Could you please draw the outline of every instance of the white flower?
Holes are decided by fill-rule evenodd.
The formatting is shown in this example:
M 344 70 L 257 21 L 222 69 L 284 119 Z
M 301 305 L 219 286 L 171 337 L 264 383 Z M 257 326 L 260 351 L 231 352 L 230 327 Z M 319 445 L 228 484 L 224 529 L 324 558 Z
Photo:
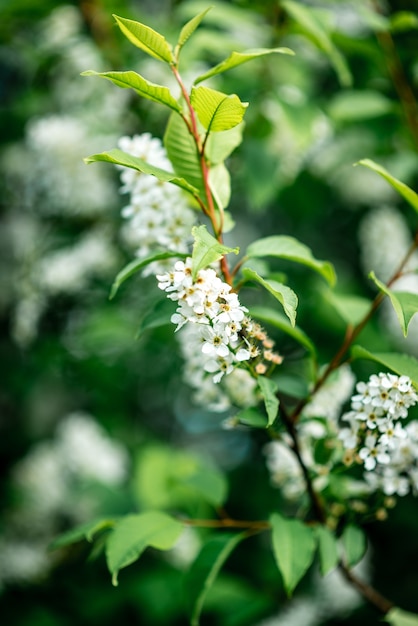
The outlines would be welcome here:
M 384 451 L 383 447 L 376 443 L 377 437 L 374 435 L 368 435 L 365 440 L 365 446 L 359 450 L 359 457 L 364 461 L 364 465 L 366 470 L 371 470 L 375 469 L 377 463 L 386 464 L 390 462 L 390 456 Z
M 205 371 L 209 372 L 213 374 L 213 380 L 215 383 L 219 383 L 225 374 L 230 374 L 234 368 L 232 355 L 229 355 L 229 357 L 221 357 L 215 361 L 214 359 L 209 361 L 205 364 Z
M 228 339 L 224 334 L 224 326 L 220 324 L 216 324 L 213 326 L 205 326 L 202 330 L 202 339 L 204 340 L 201 348 L 203 353 L 212 356 L 226 357 L 231 353 L 227 345 Z
M 379 431 L 382 433 L 379 438 L 379 442 L 384 446 L 390 449 L 394 449 L 396 446 L 396 439 L 403 439 L 407 437 L 407 432 L 398 421 L 396 424 L 388 420 L 379 426 Z

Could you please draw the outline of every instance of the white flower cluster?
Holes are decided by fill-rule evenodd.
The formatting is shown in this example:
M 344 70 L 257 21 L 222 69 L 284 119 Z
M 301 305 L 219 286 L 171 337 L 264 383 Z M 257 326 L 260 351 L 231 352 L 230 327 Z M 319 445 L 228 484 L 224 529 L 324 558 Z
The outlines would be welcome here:
M 236 368 L 218 384 L 214 383 L 213 378 L 205 369 L 205 365 L 211 357 L 202 352 L 201 329 L 198 324 L 187 324 L 182 327 L 177 336 L 179 341 L 181 353 L 184 360 L 183 378 L 193 390 L 192 400 L 196 405 L 207 407 L 210 411 L 223 412 L 234 406 L 244 408 L 255 406 L 258 402 L 256 381 L 246 369 Z
M 157 276 L 159 288 L 167 292 L 167 297 L 179 304 L 171 319 L 178 330 L 189 322 L 197 326 L 202 353 L 207 357 L 203 370 L 213 374 L 213 381 L 218 384 L 225 374 L 230 374 L 238 364 L 260 356 L 261 351 L 255 341 L 262 340 L 266 348 L 263 354 L 264 358 L 270 357 L 270 362 L 279 363 L 283 360 L 279 355 L 272 353 L 270 342 L 261 328 L 246 315 L 248 310 L 240 304 L 237 294 L 233 292 L 231 286 L 221 280 L 212 268 L 200 269 L 194 279 L 192 269 L 192 259 L 188 257 L 185 262 L 177 261 L 171 271 Z M 261 362 L 255 367 L 261 369 L 266 366 Z
M 387 495 L 405 495 L 409 492 L 411 483 L 414 492 L 418 492 L 418 423 L 413 421 L 404 426 L 402 422 L 408 415 L 408 409 L 418 402 L 418 395 L 414 390 L 409 377 L 385 373 L 372 375 L 367 383 L 361 382 L 356 385 L 357 394 L 351 398 L 351 410 L 343 415 L 342 420 L 348 423 L 348 427 L 342 429 L 339 435 L 345 449 L 345 462 L 349 464 L 353 459 L 363 464 L 366 471 L 365 478 L 372 489 L 380 489 Z
M 129 203 L 122 211 L 122 216 L 128 220 L 128 227 L 123 230 L 123 236 L 129 245 L 137 249 L 136 255 L 141 258 L 147 256 L 154 251 L 163 250 L 182 252 L 187 252 L 191 236 L 191 229 L 196 221 L 194 212 L 188 206 L 181 190 L 172 184 L 159 181 L 156 177 L 139 172 L 130 168 L 121 167 L 121 193 L 130 193 Z M 161 141 L 157 138 L 152 137 L 149 132 L 131 137 L 122 137 L 118 143 L 119 148 L 127 153 L 140 158 L 152 165 L 168 171 L 172 171 L 172 167 Z M 164 271 L 167 267 L 167 263 L 160 261 L 148 265 L 143 271 L 143 275 L 155 274 Z
M 208 360 L 205 365 L 205 370 L 213 374 L 213 382 L 219 382 L 225 374 L 231 373 L 237 363 L 249 360 L 251 356 L 249 346 L 245 345 L 239 334 L 243 327 L 242 322 L 247 323 L 246 314 L 248 310 L 240 304 L 237 294 L 231 291 L 231 287 L 220 279 L 213 268 L 201 269 L 193 279 L 192 260 L 189 256 L 186 261 L 177 261 L 172 271 L 161 275 L 157 275 L 159 288 L 167 292 L 167 297 L 172 300 L 178 302 L 178 308 L 171 318 L 172 322 L 177 325 L 177 331 L 188 322 L 198 324 L 202 352 L 208 356 Z

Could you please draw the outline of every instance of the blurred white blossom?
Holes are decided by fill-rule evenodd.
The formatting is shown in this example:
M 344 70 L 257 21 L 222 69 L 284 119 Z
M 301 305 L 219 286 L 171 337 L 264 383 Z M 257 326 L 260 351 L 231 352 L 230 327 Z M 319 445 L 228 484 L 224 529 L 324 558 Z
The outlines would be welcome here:
M 104 136 L 92 135 L 88 125 L 82 119 L 66 114 L 55 114 L 31 120 L 28 125 L 26 142 L 31 160 L 31 167 L 26 180 L 28 199 L 31 203 L 31 208 L 43 215 L 72 215 L 95 216 L 115 206 L 117 201 L 115 186 L 107 171 L 99 166 L 87 167 L 82 159 L 93 152 L 99 152 L 113 144 L 116 138 L 108 135 Z
M 343 404 L 350 398 L 355 382 L 355 376 L 348 365 L 343 365 L 336 371 L 314 395 L 312 399 L 303 410 L 303 414 L 307 417 L 323 417 L 333 421 L 337 420 L 340 415 Z
M 60 248 L 44 256 L 36 269 L 37 280 L 42 290 L 49 294 L 65 293 L 69 294 L 81 291 L 87 286 L 93 277 L 101 277 L 109 275 L 115 270 L 117 257 L 111 241 L 110 234 L 101 228 L 88 230 L 73 246 Z
M 26 456 L 15 465 L 12 472 L 12 484 L 18 496 L 15 509 L 9 512 L 7 525 L 4 531 L 4 538 L 0 542 L 0 558 L 3 564 L 0 574 L 0 584 L 29 582 L 37 580 L 47 574 L 54 563 L 55 556 L 48 553 L 48 544 L 62 529 L 62 521 L 66 519 L 74 524 L 86 521 L 98 514 L 100 505 L 93 493 L 85 490 L 83 486 L 94 483 L 112 488 L 123 486 L 128 476 L 129 460 L 127 451 L 122 444 L 112 439 L 93 417 L 85 413 L 80 412 L 67 415 L 59 425 L 53 438 L 34 445 Z
M 90 478 L 109 485 L 119 485 L 127 478 L 128 470 L 128 456 L 124 447 L 118 442 L 111 439 L 100 425 L 87 414 L 75 413 L 69 416 L 58 425 L 56 436 L 56 448 L 65 465 L 66 471 L 78 477 L 85 478 Z
M 379 279 L 386 283 L 393 276 L 412 244 L 412 238 L 410 230 L 402 213 L 394 207 L 382 206 L 369 212 L 360 224 L 359 233 L 359 239 L 362 265 L 366 276 L 372 269 Z M 418 356 L 418 315 L 414 316 L 410 322 L 407 337 L 404 336 L 396 314 L 390 301 L 386 298 L 381 307 L 380 318 L 385 328 L 390 334 L 397 346 L 405 352 Z M 404 274 L 395 281 L 391 287 L 394 291 L 403 291 L 418 294 L 418 273 L 413 271 L 418 269 L 418 251 L 411 255 L 404 269 Z

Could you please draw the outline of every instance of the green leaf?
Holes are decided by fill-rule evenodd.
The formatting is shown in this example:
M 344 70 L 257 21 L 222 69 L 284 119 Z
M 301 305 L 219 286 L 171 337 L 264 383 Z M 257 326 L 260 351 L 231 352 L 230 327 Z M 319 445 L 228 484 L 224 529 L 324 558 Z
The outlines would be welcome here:
M 372 353 L 359 345 L 354 345 L 351 350 L 351 355 L 353 359 L 367 359 L 375 361 L 399 375 L 406 375 L 410 377 L 412 382 L 417 389 L 418 387 L 418 360 L 415 358 L 409 355 L 398 353 Z
M 404 611 L 397 607 L 393 607 L 382 619 L 387 622 L 393 626 L 418 626 L 418 615 L 408 612 Z
M 118 149 L 114 149 L 107 152 L 91 155 L 83 160 L 88 164 L 101 161 L 119 165 L 131 168 L 146 174 L 155 176 L 159 181 L 171 183 L 190 193 L 195 197 L 198 193 L 198 189 L 182 178 L 178 177 L 174 174 L 161 169 L 150 164 L 146 161 L 137 157 L 133 156 Z
M 128 515 L 118 522 L 114 530 L 107 540 L 106 549 L 106 555 L 108 567 L 112 575 L 112 584 L 118 586 L 117 578 L 119 570 L 136 561 L 142 553 L 148 546 L 161 550 L 167 550 L 173 547 L 183 530 L 183 524 L 162 512 L 156 511 L 151 511 L 136 515 Z
M 257 240 L 250 244 L 247 249 L 246 254 L 249 258 L 272 256 L 278 258 L 282 258 L 296 262 L 307 266 L 322 275 L 332 287 L 336 281 L 335 271 L 331 263 L 326 261 L 321 261 L 314 258 L 310 249 L 292 236 L 278 236 L 271 236 Z
M 286 396 L 290 396 L 297 399 L 305 399 L 309 394 L 309 381 L 304 378 L 303 373 L 300 375 L 283 374 L 281 371 L 275 379 L 278 387 L 278 391 Z M 307 373 L 311 378 L 312 376 L 308 371 Z
M 405 337 L 407 336 L 409 324 L 412 318 L 418 311 L 418 294 L 407 292 L 396 292 L 391 290 L 375 276 L 373 271 L 368 274 L 380 290 L 390 298 L 393 307 L 395 311 Z
M 210 134 L 207 141 L 205 151 L 205 155 L 209 162 L 214 165 L 221 163 L 242 143 L 243 136 L 244 122 L 228 130 Z
M 267 427 L 271 426 L 274 422 L 278 414 L 279 402 L 278 398 L 276 394 L 278 387 L 276 383 L 272 380 L 264 376 L 258 376 L 257 381 L 261 394 L 262 394 L 266 410 L 268 416 L 268 420 Z
M 138 272 L 139 270 L 153 262 L 171 258 L 186 258 L 188 255 L 184 253 L 176 252 L 158 252 L 144 258 L 133 260 L 122 269 L 117 275 L 112 285 L 109 299 L 113 299 L 122 284 L 129 278 Z
M 251 307 L 250 312 L 251 316 L 261 321 L 272 325 L 290 336 L 303 346 L 314 356 L 316 352 L 315 346 L 303 330 L 296 326 L 291 326 L 288 319 L 279 312 L 273 309 L 266 307 L 257 306 Z
M 92 542 L 95 535 L 101 531 L 112 528 L 116 523 L 117 519 L 97 519 L 78 526 L 64 533 L 58 537 L 50 544 L 49 548 L 53 550 L 84 540 Z
M 402 32 L 413 29 L 418 29 L 418 14 L 408 11 L 399 11 L 390 16 L 390 31 L 393 33 L 397 33 Z
M 226 131 L 236 126 L 242 122 L 248 103 L 242 103 L 237 95 L 233 94 L 229 95 L 223 93 L 206 87 L 193 87 L 190 96 L 191 103 L 207 133 L 212 132 Z
M 224 72 L 254 59 L 264 56 L 276 53 L 290 55 L 294 55 L 294 52 L 288 48 L 283 47 L 279 48 L 266 49 L 264 48 L 253 49 L 241 52 L 232 52 L 231 55 L 205 73 L 196 78 L 194 82 L 197 84 L 211 77 Z
M 289 0 L 282 0 L 281 5 L 284 9 L 303 29 L 309 37 L 317 46 L 321 50 L 328 56 L 338 76 L 341 85 L 345 87 L 351 86 L 352 82 L 352 76 L 348 65 L 345 59 L 334 44 L 322 21 L 318 17 L 313 10 L 302 4 Z
M 133 71 L 126 71 L 104 72 L 100 73 L 92 70 L 87 70 L 80 75 L 85 76 L 98 76 L 108 79 L 116 85 L 123 88 L 131 88 L 141 96 L 148 99 L 165 105 L 177 112 L 181 112 L 181 107 L 172 95 L 170 91 L 167 87 L 158 85 L 148 81 L 139 74 Z
M 225 501 L 228 489 L 227 483 L 224 474 L 214 467 L 202 461 L 195 463 L 192 471 L 183 476 L 179 476 L 179 481 L 186 485 L 191 487 L 195 490 L 209 503 L 216 507 L 220 507 Z
M 200 270 L 221 259 L 224 255 L 232 252 L 238 255 L 239 247 L 231 248 L 219 243 L 207 230 L 205 225 L 192 228 L 192 234 L 195 240 L 193 247 L 192 259 L 193 277 L 194 279 Z
M 268 425 L 268 423 L 265 415 L 261 413 L 255 408 L 246 408 L 236 414 L 233 418 L 240 422 L 239 423 L 256 428 L 266 428 Z
M 153 307 L 144 314 L 140 321 L 138 329 L 136 334 L 136 338 L 140 338 L 143 334 L 145 332 L 154 328 L 158 328 L 171 323 L 171 317 L 173 314 L 175 308 L 172 301 L 166 298 L 163 299 L 156 302 Z
M 357 165 L 362 165 L 377 173 L 387 181 L 412 207 L 418 213 L 418 194 L 405 184 L 394 177 L 382 166 L 369 159 L 363 159 L 354 164 Z
M 360 296 L 338 293 L 337 293 L 328 289 L 323 291 L 325 298 L 343 320 L 348 324 L 355 326 L 361 322 L 370 310 L 372 305 L 371 301 L 366 298 Z
M 175 55 L 178 59 L 179 54 L 181 49 L 191 36 L 198 27 L 206 15 L 211 9 L 213 7 L 209 7 L 194 17 L 185 24 L 181 30 L 175 51 Z
M 162 444 L 148 444 L 139 453 L 135 470 L 134 491 L 141 509 L 148 509 L 193 510 L 202 505 L 202 500 L 216 507 L 222 506 L 226 498 L 228 486 L 223 472 L 208 459 Z
M 357 526 L 351 525 L 346 526 L 342 535 L 342 540 L 345 556 L 345 564 L 350 568 L 357 564 L 363 557 L 367 549 L 367 543 L 365 534 L 363 530 Z
M 202 193 L 204 188 L 199 156 L 195 142 L 186 125 L 180 115 L 173 113 L 170 117 L 167 125 L 164 137 L 164 145 L 168 156 L 177 175 L 184 178 L 186 180 Z
M 227 169 L 223 163 L 220 163 L 209 170 L 209 186 L 214 199 L 219 209 L 223 209 L 227 207 L 229 203 L 231 194 L 231 190 L 230 175 Z
M 223 533 L 211 538 L 202 548 L 199 554 L 186 575 L 185 580 L 185 586 L 187 590 L 188 600 L 190 604 L 191 622 L 191 626 L 199 626 L 201 613 L 206 596 L 227 559 L 238 544 L 247 537 L 247 533 L 242 533 L 234 535 Z
M 280 302 L 283 307 L 285 313 L 289 319 L 293 328 L 295 325 L 297 303 L 298 305 L 298 299 L 294 291 L 290 288 L 276 281 L 264 279 L 255 271 L 249 268 L 243 268 L 242 272 L 243 276 L 246 280 L 257 282 L 263 286 L 268 291 Z
M 289 597 L 313 561 L 316 544 L 313 530 L 298 520 L 294 519 L 287 519 L 276 513 L 271 516 L 273 547 L 274 556 L 279 570 L 282 576 L 286 592 Z
M 151 56 L 159 60 L 170 64 L 174 62 L 174 59 L 171 46 L 162 35 L 148 26 L 136 21 L 120 17 L 114 14 L 113 16 L 124 35 L 136 46 Z
M 396 109 L 394 103 L 388 98 L 378 91 L 366 90 L 346 90 L 338 93 L 330 102 L 328 106 L 328 113 L 334 120 L 339 121 L 346 122 L 371 119 L 394 112 Z
M 315 528 L 315 532 L 318 542 L 318 546 L 321 574 L 324 576 L 331 571 L 337 566 L 339 560 L 338 547 L 337 541 L 334 534 L 326 527 L 322 525 L 320 525 Z

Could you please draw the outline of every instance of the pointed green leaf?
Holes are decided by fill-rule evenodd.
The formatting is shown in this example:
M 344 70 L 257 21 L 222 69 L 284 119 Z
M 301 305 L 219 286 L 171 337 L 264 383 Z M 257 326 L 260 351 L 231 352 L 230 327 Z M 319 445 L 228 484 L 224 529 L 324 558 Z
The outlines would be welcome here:
M 174 252 L 157 252 L 147 257 L 133 260 L 122 269 L 117 275 L 112 285 L 109 299 L 113 299 L 121 285 L 130 277 L 137 273 L 142 268 L 156 261 L 172 258 L 186 258 L 188 255 L 184 253 Z
M 151 56 L 161 61 L 169 63 L 173 63 L 174 59 L 171 46 L 161 34 L 149 27 L 139 22 L 113 15 L 123 34 L 136 46 Z
M 413 613 L 407 612 L 397 607 L 393 607 L 382 619 L 387 622 L 393 626 L 418 626 L 418 615 Z
M 117 519 L 97 519 L 78 526 L 64 533 L 58 537 L 50 544 L 49 548 L 52 550 L 74 543 L 84 540 L 91 542 L 96 534 L 103 530 L 109 529 L 114 527 L 116 523 Z
M 221 259 L 224 255 L 232 252 L 238 255 L 239 247 L 231 248 L 219 243 L 207 230 L 205 225 L 197 227 L 193 227 L 192 234 L 195 240 L 193 247 L 192 259 L 193 275 L 194 279 L 200 270 Z
M 223 163 L 220 163 L 209 170 L 209 186 L 214 199 L 219 209 L 223 209 L 227 207 L 229 203 L 231 194 L 231 190 L 230 175 L 227 169 Z
M 183 530 L 183 524 L 166 514 L 158 511 L 151 511 L 136 515 L 129 515 L 120 520 L 106 542 L 106 557 L 109 570 L 111 572 L 113 585 L 118 585 L 117 578 L 119 570 L 136 561 L 145 549 L 149 546 L 161 550 L 167 550 L 173 547 Z
M 412 318 L 418 311 L 418 294 L 407 292 L 396 292 L 391 290 L 375 276 L 373 271 L 368 275 L 375 283 L 379 289 L 390 298 L 393 307 L 395 311 L 405 337 L 407 336 L 409 324 Z
M 173 113 L 170 117 L 167 125 L 164 137 L 164 145 L 170 160 L 177 175 L 182 177 L 202 193 L 204 188 L 200 164 L 200 160 L 195 142 L 186 125 L 180 115 Z
M 367 359 L 375 361 L 399 375 L 406 375 L 410 377 L 412 382 L 417 389 L 418 387 L 418 360 L 410 355 L 398 353 L 372 353 L 359 345 L 354 345 L 351 350 L 351 355 L 353 359 Z
M 238 422 L 251 427 L 256 428 L 267 428 L 268 424 L 266 416 L 254 408 L 247 408 L 237 413 L 234 417 Z
M 274 422 L 278 414 L 279 402 L 278 398 L 276 394 L 278 389 L 277 383 L 274 381 L 264 376 L 258 376 L 257 380 L 258 386 L 263 397 L 264 402 L 266 410 L 268 416 L 268 420 L 267 427 L 271 426 Z
M 295 326 L 296 314 L 296 310 L 298 303 L 298 299 L 294 291 L 289 287 L 274 280 L 268 280 L 263 278 L 255 271 L 249 268 L 244 268 L 242 271 L 243 277 L 247 280 L 256 282 L 260 284 L 276 298 L 281 304 L 285 313 L 289 319 L 293 328 Z
M 245 123 L 243 122 L 228 130 L 210 134 L 207 141 L 205 151 L 205 155 L 209 162 L 213 165 L 223 162 L 242 142 Z
M 264 49 L 266 48 L 253 49 L 241 52 L 232 52 L 230 56 L 212 68 L 207 72 L 201 75 L 195 80 L 195 85 L 211 77 L 224 72 L 254 59 L 264 56 L 277 53 L 281 54 L 294 55 L 294 52 L 288 48 L 282 47 L 280 48 Z
M 192 105 L 198 116 L 200 121 L 207 132 L 216 132 L 229 130 L 242 122 L 248 103 L 242 103 L 237 95 L 233 94 L 229 95 L 223 93 L 206 87 L 193 87 L 190 98 Z
M 116 85 L 123 88 L 131 88 L 142 97 L 167 106 L 177 112 L 181 112 L 181 107 L 172 95 L 170 91 L 167 87 L 158 85 L 148 81 L 139 74 L 133 71 L 126 71 L 104 72 L 100 73 L 92 70 L 82 72 L 81 76 L 98 76 L 108 79 Z
M 355 326 L 360 323 L 371 309 L 372 302 L 366 298 L 354 295 L 337 293 L 328 289 L 323 291 L 325 298 L 343 320 L 348 324 Z
M 360 528 L 351 524 L 346 526 L 342 535 L 342 543 L 344 548 L 345 560 L 345 564 L 350 568 L 357 564 L 363 557 L 367 549 L 367 543 L 364 531 Z
M 198 27 L 206 15 L 211 9 L 213 7 L 209 7 L 194 17 L 185 24 L 181 30 L 177 44 L 176 49 L 176 53 L 177 59 L 181 49 L 191 36 Z
M 291 326 L 288 319 L 279 312 L 273 309 L 266 307 L 257 306 L 255 307 L 251 307 L 250 312 L 251 316 L 261 321 L 272 325 L 290 336 L 306 348 L 311 354 L 315 355 L 316 351 L 315 346 L 303 330 L 296 326 Z
M 289 597 L 313 561 L 316 543 L 312 529 L 296 519 L 287 519 L 276 513 L 270 517 L 272 528 L 273 550 L 276 562 L 282 576 L 286 592 Z
M 315 528 L 315 532 L 318 542 L 318 546 L 321 574 L 324 576 L 331 571 L 337 566 L 339 560 L 338 547 L 337 541 L 335 536 L 327 527 L 320 525 Z
M 382 166 L 369 159 L 362 159 L 354 165 L 361 165 L 366 167 L 377 173 L 387 181 L 412 207 L 418 213 L 418 194 L 405 184 L 394 177 Z
M 314 258 L 310 249 L 292 236 L 278 236 L 271 236 L 257 240 L 248 246 L 246 254 L 249 258 L 262 257 L 270 256 L 290 260 L 307 266 L 322 275 L 332 287 L 336 281 L 335 271 L 331 263 L 326 261 L 321 261 Z
M 247 537 L 247 533 L 243 533 L 232 535 L 229 533 L 222 533 L 210 538 L 202 548 L 199 554 L 186 575 L 185 582 L 190 609 L 191 619 L 191 626 L 199 626 L 201 613 L 206 596 L 227 559 L 238 544 Z
M 287 0 L 282 0 L 281 5 L 283 8 L 305 32 L 308 36 L 316 45 L 321 50 L 327 55 L 336 72 L 342 86 L 347 87 L 351 86 L 352 82 L 352 76 L 348 65 L 345 59 L 334 44 L 322 21 L 318 17 L 312 9 L 298 2 Z
M 118 149 L 114 149 L 109 151 L 93 155 L 83 159 L 88 164 L 101 161 L 107 162 L 131 168 L 146 174 L 153 175 L 161 181 L 171 183 L 185 190 L 194 196 L 198 195 L 198 189 L 182 178 L 178 177 L 174 174 L 161 169 L 150 164 L 146 161 L 138 157 L 133 156 Z

